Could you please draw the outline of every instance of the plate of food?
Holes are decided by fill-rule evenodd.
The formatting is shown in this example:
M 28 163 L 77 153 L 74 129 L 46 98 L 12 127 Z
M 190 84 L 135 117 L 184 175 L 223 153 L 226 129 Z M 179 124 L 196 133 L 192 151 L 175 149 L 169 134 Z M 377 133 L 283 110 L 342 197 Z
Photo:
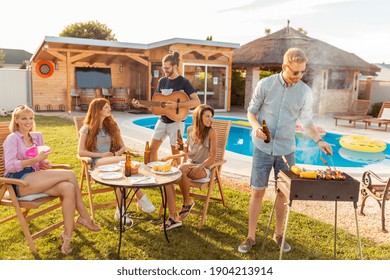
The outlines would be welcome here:
M 118 172 L 106 172 L 99 174 L 99 176 L 101 179 L 105 179 L 109 180 L 118 179 L 122 178 L 122 173 Z
M 116 165 L 103 165 L 95 168 L 99 170 L 99 171 L 110 172 L 116 171 L 120 170 L 120 167 Z
M 170 169 L 166 171 L 162 171 L 161 169 L 159 170 L 152 169 L 151 171 L 156 174 L 163 175 L 169 175 L 175 173 L 179 171 L 179 168 L 175 167 L 171 167 Z
M 155 162 L 151 162 L 147 164 L 147 166 L 152 167 L 165 165 L 166 163 L 167 162 L 156 161 Z

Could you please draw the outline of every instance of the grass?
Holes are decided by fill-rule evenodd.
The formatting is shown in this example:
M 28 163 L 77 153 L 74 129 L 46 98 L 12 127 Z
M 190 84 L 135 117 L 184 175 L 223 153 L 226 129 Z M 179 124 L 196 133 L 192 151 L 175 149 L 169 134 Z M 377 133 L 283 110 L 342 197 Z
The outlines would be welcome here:
M 224 208 L 220 203 L 211 202 L 206 225 L 199 227 L 199 216 L 191 215 L 185 220 L 182 227 L 168 231 L 170 242 L 166 242 L 164 235 L 160 228 L 160 222 L 152 221 L 142 221 L 133 228 L 124 232 L 122 242 L 121 259 L 156 260 L 247 260 L 253 259 L 274 260 L 279 258 L 279 251 L 276 245 L 269 237 L 263 252 L 259 254 L 272 205 L 271 201 L 265 201 L 263 212 L 259 219 L 257 235 L 258 243 L 251 251 L 246 254 L 237 253 L 237 247 L 246 235 L 247 231 L 247 211 L 249 199 L 249 194 L 229 186 L 227 181 L 225 188 L 228 206 Z M 18 221 L 14 219 L 0 225 L 0 259 L 7 260 L 43 259 L 68 260 L 108 260 L 117 258 L 118 235 L 117 226 L 117 221 L 113 219 L 114 207 L 97 210 L 96 222 L 102 227 L 102 231 L 94 233 L 82 228 L 76 231 L 73 236 L 73 251 L 71 255 L 65 256 L 60 253 L 61 240 L 59 236 L 62 229 L 58 229 L 35 240 L 38 252 L 37 256 L 31 253 L 26 242 Z M 290 253 L 284 254 L 283 259 L 289 259 L 324 260 L 333 259 L 333 226 L 308 217 L 298 213 L 292 212 L 290 217 L 287 238 L 293 249 Z M 49 159 L 56 163 L 67 163 L 72 165 L 78 177 L 81 169 L 79 162 L 75 156 L 77 148 L 77 138 L 73 122 L 55 117 L 36 116 L 37 129 L 43 133 L 45 140 L 45 144 L 53 148 Z M 337 248 L 337 258 L 343 260 L 353 260 L 359 258 L 358 254 L 356 236 L 348 233 L 342 229 L 338 229 Z M 362 245 L 364 259 L 377 260 L 390 260 L 390 244 L 380 245 L 363 238 Z M 52 215 L 48 215 L 33 223 L 30 228 L 35 229 L 61 219 L 61 213 L 58 211 Z M 161 200 L 159 189 L 144 190 L 155 205 L 159 205 Z M 0 220 L 15 211 L 11 207 L 0 206 Z M 150 216 L 141 212 L 135 212 L 136 218 L 158 218 L 157 212 Z M 99 200 L 114 199 L 114 193 L 101 194 Z M 6 122 L 10 117 L 0 119 Z M 88 207 L 88 201 L 85 196 L 85 203 Z M 131 209 L 136 209 L 132 204 Z

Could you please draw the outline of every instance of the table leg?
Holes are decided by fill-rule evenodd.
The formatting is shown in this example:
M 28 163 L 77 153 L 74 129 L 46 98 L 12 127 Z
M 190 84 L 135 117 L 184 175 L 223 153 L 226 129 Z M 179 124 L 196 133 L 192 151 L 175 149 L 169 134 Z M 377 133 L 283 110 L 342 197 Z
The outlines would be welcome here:
M 116 190 L 115 193 L 119 209 L 119 238 L 117 254 L 117 258 L 120 259 L 120 253 L 122 238 L 122 234 L 124 230 L 124 223 L 127 221 L 123 221 L 122 218 L 125 214 L 123 213 L 124 207 L 126 203 L 126 188 L 119 188 L 121 195 L 121 196 L 119 199 L 117 196 Z
M 336 246 L 337 230 L 337 201 L 335 201 L 335 213 L 334 228 L 334 258 L 336 261 Z
M 167 235 L 166 225 L 165 220 L 166 222 L 166 217 L 167 199 L 165 184 L 164 186 L 160 186 L 160 191 L 162 199 L 162 204 L 164 209 L 163 214 L 163 226 L 165 237 L 167 241 L 168 242 L 169 242 L 168 233 Z
M 127 200 L 130 195 L 131 191 L 127 192 L 127 188 L 119 188 L 121 195 L 120 199 L 119 197 L 118 199 L 117 193 L 115 190 L 115 194 L 119 210 L 119 238 L 117 254 L 117 258 L 120 259 L 120 254 L 122 238 L 122 235 L 125 230 L 127 215 L 126 217 L 127 210 L 131 203 L 138 189 L 134 190 L 134 192 L 129 202 L 129 205 L 125 205 Z
M 284 231 L 283 232 L 282 243 L 280 249 L 280 255 L 279 260 L 282 260 L 283 250 L 285 242 L 285 239 L 287 231 L 288 223 L 290 213 L 291 205 L 291 201 L 289 205 L 288 205 L 286 218 L 285 219 Z

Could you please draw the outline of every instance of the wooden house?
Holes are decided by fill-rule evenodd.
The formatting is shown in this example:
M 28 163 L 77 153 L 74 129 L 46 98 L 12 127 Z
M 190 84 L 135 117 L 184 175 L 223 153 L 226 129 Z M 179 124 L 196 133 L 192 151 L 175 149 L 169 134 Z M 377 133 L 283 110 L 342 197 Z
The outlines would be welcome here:
M 112 103 L 123 109 L 132 98 L 143 100 L 150 100 L 156 88 L 158 79 L 163 75 L 161 59 L 167 54 L 174 51 L 179 52 L 180 58 L 179 73 L 188 78 L 197 91 L 202 103 L 206 103 L 221 111 L 230 111 L 230 106 L 232 54 L 234 49 L 239 47 L 239 44 L 202 40 L 175 38 L 148 44 L 129 43 L 100 40 L 47 36 L 31 59 L 32 105 L 37 110 L 63 110 L 70 111 L 80 108 L 86 110 L 88 104 L 93 98 L 105 96 L 112 99 Z

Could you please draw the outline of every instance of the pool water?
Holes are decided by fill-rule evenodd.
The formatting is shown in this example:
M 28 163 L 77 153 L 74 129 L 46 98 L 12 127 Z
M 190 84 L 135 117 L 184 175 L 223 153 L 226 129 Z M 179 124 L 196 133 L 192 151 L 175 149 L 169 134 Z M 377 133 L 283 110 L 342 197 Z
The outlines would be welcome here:
M 335 166 L 342 167 L 363 167 L 372 164 L 380 163 L 385 160 L 390 160 L 390 146 L 388 143 L 385 151 L 380 153 L 365 153 L 348 150 L 341 147 L 339 141 L 342 135 L 331 133 L 327 133 L 323 139 L 331 145 L 332 145 L 333 153 L 332 158 Z M 253 145 L 250 133 L 251 133 L 250 127 L 243 126 L 234 124 L 235 121 L 243 121 L 242 119 L 229 117 L 222 117 L 216 116 L 215 119 L 219 119 L 232 120 L 233 122 L 229 135 L 226 150 L 247 156 L 253 156 Z M 325 166 L 323 162 L 320 159 L 320 155 L 332 165 L 329 157 L 323 153 L 311 139 L 306 137 L 296 138 L 296 164 L 303 164 Z M 150 117 L 136 120 L 133 123 L 140 126 L 149 128 L 153 130 L 158 118 L 159 117 Z M 187 127 L 192 124 L 192 116 L 189 116 L 185 121 L 185 132 L 183 137 L 186 138 Z

